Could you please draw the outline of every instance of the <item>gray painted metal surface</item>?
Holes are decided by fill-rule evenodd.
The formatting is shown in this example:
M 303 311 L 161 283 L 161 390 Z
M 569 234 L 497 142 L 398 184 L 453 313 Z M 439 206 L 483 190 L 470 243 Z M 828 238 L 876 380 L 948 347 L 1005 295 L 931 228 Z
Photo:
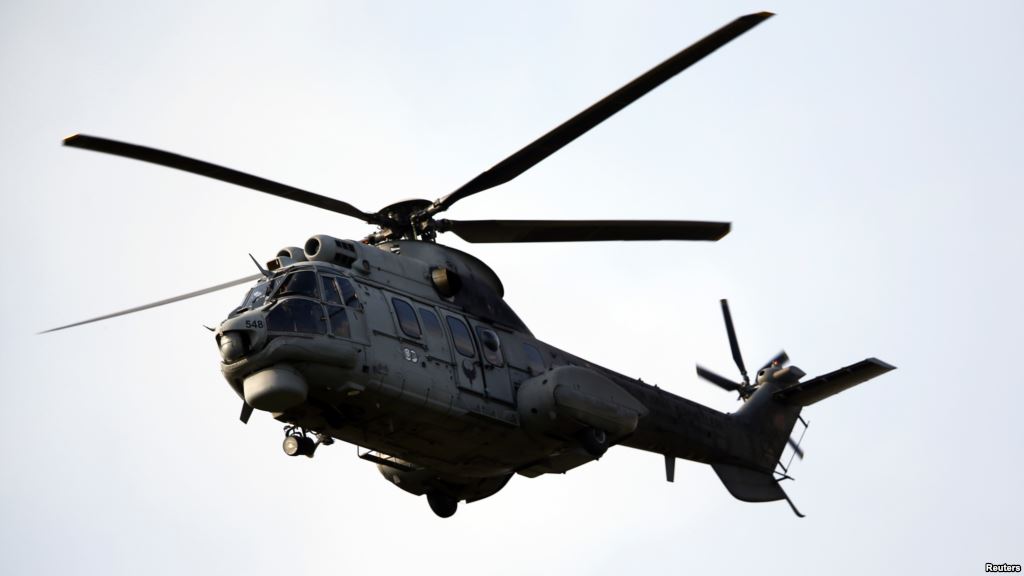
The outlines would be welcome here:
M 773 472 L 801 410 L 785 398 L 809 394 L 797 380 L 804 374 L 797 367 L 769 366 L 761 371 L 748 401 L 733 415 L 724 414 L 537 341 L 503 301 L 497 276 L 480 261 L 441 245 L 408 240 L 376 246 L 319 235 L 310 240 L 317 252 L 279 262 L 271 278 L 260 281 L 277 287 L 257 307 L 236 310 L 215 332 L 224 357 L 223 374 L 235 390 L 252 405 L 254 382 L 262 395 L 294 399 L 297 380 L 309 385 L 306 399 L 272 412 L 277 419 L 309 433 L 334 438 L 372 450 L 384 477 L 412 494 L 442 493 L 457 500 L 473 501 L 498 492 L 515 472 L 527 477 L 564 472 L 597 459 L 607 447 L 618 444 L 665 455 L 667 480 L 673 480 L 675 457 L 711 464 L 732 494 L 748 502 L 784 499 Z M 342 306 L 347 315 L 347 331 L 338 336 L 323 311 L 318 329 L 296 333 L 297 322 L 280 323 L 274 316 L 287 302 L 301 300 L 327 311 L 333 292 L 324 288 L 330 280 L 348 282 L 353 292 Z M 281 295 L 301 272 L 316 272 L 315 289 L 307 293 Z M 436 286 L 434 270 L 441 268 L 463 281 L 457 292 Z M 826 382 L 849 383 L 848 369 L 812 381 L 816 390 Z M 342 260 L 322 245 L 347 246 Z M 854 376 L 879 375 L 879 364 L 871 363 L 872 374 L 854 370 Z M 526 345 L 540 352 L 545 365 L 540 367 Z M 237 359 L 239 342 L 249 346 Z M 472 297 L 460 297 L 460 290 L 472 290 Z

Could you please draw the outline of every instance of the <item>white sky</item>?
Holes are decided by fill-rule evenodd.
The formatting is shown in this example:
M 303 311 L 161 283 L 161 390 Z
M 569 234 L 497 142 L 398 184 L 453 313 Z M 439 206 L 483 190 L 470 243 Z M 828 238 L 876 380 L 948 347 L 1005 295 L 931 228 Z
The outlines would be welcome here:
M 1022 470 L 1016 399 L 1023 313 L 1021 259 L 1024 8 L 1019 2 L 548 3 L 198 2 L 5 2 L 0 5 L 0 240 L 5 248 L 7 281 L 1 283 L 3 380 L 0 458 L 0 572 L 5 574 L 558 573 L 923 573 L 971 574 L 988 562 L 1021 562 Z M 250 251 L 261 260 L 318 232 L 358 239 L 370 229 L 354 220 L 184 173 L 58 146 L 62 136 L 80 131 L 180 152 L 337 197 L 370 211 L 404 197 L 439 197 L 663 59 L 739 15 L 766 8 L 779 14 L 649 95 L 512 183 L 457 204 L 451 218 L 654 218 L 731 220 L 735 228 L 722 242 L 468 247 L 450 234 L 443 241 L 483 258 L 504 278 L 508 301 L 541 339 L 724 411 L 736 409 L 732 397 L 696 379 L 695 362 L 734 374 L 716 299 L 729 297 L 747 362 L 755 366 L 782 347 L 812 376 L 875 355 L 900 370 L 804 411 L 812 423 L 790 495 L 809 518 L 797 520 L 785 504 L 746 504 L 733 500 L 708 467 L 680 461 L 675 485 L 664 482 L 661 457 L 623 448 L 564 476 L 513 479 L 504 491 L 441 522 L 420 500 L 392 487 L 348 445 L 335 445 L 308 461 L 282 455 L 280 424 L 258 413 L 246 427 L 236 420 L 240 403 L 219 375 L 216 345 L 201 325 L 218 322 L 241 298 L 244 288 L 45 337 L 35 331 L 251 274 Z

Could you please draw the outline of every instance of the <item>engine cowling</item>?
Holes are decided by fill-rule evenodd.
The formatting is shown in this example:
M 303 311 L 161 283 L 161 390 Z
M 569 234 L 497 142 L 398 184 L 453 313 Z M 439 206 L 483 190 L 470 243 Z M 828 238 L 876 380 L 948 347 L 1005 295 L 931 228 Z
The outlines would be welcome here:
M 520 386 L 517 397 L 518 409 L 522 424 L 529 432 L 564 437 L 572 437 L 587 426 L 604 431 L 615 438 L 635 431 L 639 418 L 649 412 L 645 406 L 621 387 L 603 375 L 591 369 L 575 366 L 563 366 L 526 380 Z
M 355 261 L 359 259 L 359 253 L 356 244 L 350 241 L 342 240 L 326 235 L 315 235 L 308 239 L 304 246 L 304 253 L 306 258 L 311 261 L 329 262 L 349 269 Z

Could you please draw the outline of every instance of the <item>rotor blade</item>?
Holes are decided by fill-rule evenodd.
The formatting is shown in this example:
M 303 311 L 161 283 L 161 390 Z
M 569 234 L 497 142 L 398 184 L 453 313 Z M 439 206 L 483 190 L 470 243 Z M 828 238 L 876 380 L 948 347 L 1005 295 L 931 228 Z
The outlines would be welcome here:
M 510 181 L 666 81 L 773 15 L 767 11 L 740 17 L 663 62 L 575 116 L 468 182 L 450 194 L 438 200 L 430 210 L 431 215 L 443 211 L 459 200 L 471 195 Z
M 36 334 L 44 334 L 116 317 L 125 315 L 196 297 L 263 278 L 263 274 L 255 274 L 213 286 L 151 303 L 116 312 L 66 325 L 42 331 Z
M 484 220 L 464 221 L 440 220 L 439 230 L 452 232 L 469 242 L 479 243 L 524 242 L 616 241 L 659 240 L 718 240 L 729 232 L 731 224 L 724 222 L 676 221 L 592 220 L 588 221 L 526 220 Z
M 699 365 L 697 365 L 696 369 L 698 376 L 728 391 L 737 391 L 742 390 L 743 386 L 713 372 Z
M 78 134 L 64 138 L 63 145 L 131 158 L 208 177 L 356 218 L 371 223 L 377 223 L 378 217 L 374 214 L 368 214 L 347 203 L 225 167 L 169 152 L 147 147 L 104 138 Z
M 777 363 L 779 366 L 783 365 L 789 361 L 789 358 L 787 354 L 784 350 L 782 350 L 762 366 L 759 370 L 763 370 Z
M 732 355 L 742 375 L 744 383 L 749 385 L 749 379 L 740 351 L 728 304 L 726 299 L 721 299 L 721 306 L 726 326 L 731 349 Z

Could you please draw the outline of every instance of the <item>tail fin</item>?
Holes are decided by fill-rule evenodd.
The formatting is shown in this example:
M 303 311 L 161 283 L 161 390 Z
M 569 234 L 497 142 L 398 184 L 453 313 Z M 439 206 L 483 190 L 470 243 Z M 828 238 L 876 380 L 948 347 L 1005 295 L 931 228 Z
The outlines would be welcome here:
M 748 453 L 739 458 L 739 462 L 715 463 L 712 467 L 731 494 L 738 499 L 750 502 L 787 500 L 797 515 L 802 517 L 778 483 L 775 470 L 800 414 L 802 408 L 894 369 L 894 367 L 875 358 L 871 358 L 801 383 L 802 371 L 793 366 L 764 371 L 759 376 L 759 385 L 748 402 L 732 416 L 750 441 Z
M 774 471 L 800 414 L 801 407 L 785 405 L 772 397 L 779 389 L 778 383 L 771 381 L 764 383 L 755 391 L 746 404 L 733 416 L 749 440 L 749 452 L 742 458 L 740 463 L 716 463 L 711 466 L 730 493 L 739 500 L 750 502 L 789 501 L 788 497 L 778 482 Z M 790 505 L 798 516 L 803 516 L 790 501 Z

